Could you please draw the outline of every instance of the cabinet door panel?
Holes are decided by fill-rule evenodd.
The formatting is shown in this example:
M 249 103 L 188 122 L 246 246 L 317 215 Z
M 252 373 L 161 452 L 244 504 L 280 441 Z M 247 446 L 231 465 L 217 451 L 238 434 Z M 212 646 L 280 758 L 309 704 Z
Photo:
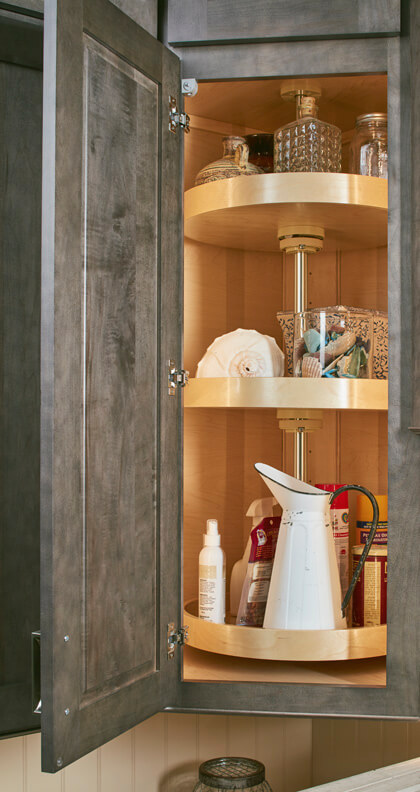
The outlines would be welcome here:
M 41 593 L 43 770 L 55 771 L 157 711 L 174 699 L 179 663 L 168 662 L 165 643 L 168 621 L 178 622 L 179 571 L 175 549 L 179 544 L 179 399 L 167 396 L 166 358 L 180 356 L 180 263 L 179 134 L 169 133 L 168 95 L 177 95 L 179 83 L 178 59 L 105 0 L 50 0 L 45 9 L 44 155 L 41 377 L 41 476 L 42 586 Z
M 157 385 L 156 328 L 157 266 L 157 179 L 147 174 L 147 160 L 157 162 L 157 138 L 141 134 L 144 118 L 152 130 L 158 123 L 158 86 L 92 40 L 85 41 L 85 65 L 84 166 L 86 175 L 83 205 L 84 238 L 83 349 L 83 517 L 86 542 L 85 577 L 86 689 L 97 688 L 119 674 L 152 672 L 155 667 L 153 635 L 156 628 L 156 602 L 155 579 L 156 528 L 154 471 L 156 467 L 156 389 Z M 114 557 L 115 563 L 109 567 L 107 558 Z M 104 636 L 113 637 L 104 643 Z

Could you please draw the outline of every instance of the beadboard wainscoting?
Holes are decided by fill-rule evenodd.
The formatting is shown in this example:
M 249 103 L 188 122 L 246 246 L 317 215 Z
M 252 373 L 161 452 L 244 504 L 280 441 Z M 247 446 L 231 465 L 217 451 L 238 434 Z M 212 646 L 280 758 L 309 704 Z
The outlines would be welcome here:
M 43 774 L 40 770 L 40 738 L 37 734 L 0 741 L 0 788 L 2 792 L 117 792 L 192 792 L 200 761 L 220 755 L 242 755 L 257 758 L 265 764 L 267 777 L 274 792 L 296 792 L 314 784 L 319 784 L 415 757 L 420 754 L 420 723 L 376 720 L 287 718 L 175 714 L 159 714 L 54 775 Z
M 0 792 L 191 792 L 198 777 L 198 765 L 206 759 L 222 755 L 241 755 L 258 758 L 265 764 L 267 776 L 274 791 L 291 792 L 310 786 L 312 775 L 312 721 L 308 719 L 179 714 L 159 714 L 66 768 L 62 772 L 52 776 L 40 772 L 40 735 L 33 735 L 0 741 Z
M 312 785 L 320 784 L 415 758 L 420 755 L 420 722 L 359 719 L 314 719 L 312 731 Z

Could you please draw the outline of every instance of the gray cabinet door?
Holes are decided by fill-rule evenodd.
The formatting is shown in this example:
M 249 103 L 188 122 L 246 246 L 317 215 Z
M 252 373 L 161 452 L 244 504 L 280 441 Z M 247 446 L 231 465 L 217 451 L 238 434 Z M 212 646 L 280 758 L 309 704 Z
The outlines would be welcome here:
M 47 0 L 45 7 L 41 363 L 41 622 L 42 768 L 55 771 L 175 701 L 180 661 L 167 658 L 166 639 L 168 621 L 178 623 L 180 604 L 180 396 L 168 396 L 167 359 L 181 360 L 181 282 L 180 133 L 169 132 L 168 104 L 170 94 L 179 99 L 179 60 L 107 0 Z

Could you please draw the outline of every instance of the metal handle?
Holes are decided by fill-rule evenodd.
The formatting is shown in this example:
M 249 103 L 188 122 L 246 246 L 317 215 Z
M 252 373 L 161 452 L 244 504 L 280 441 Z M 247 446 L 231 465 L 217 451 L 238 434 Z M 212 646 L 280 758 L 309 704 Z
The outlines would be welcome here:
M 349 602 L 356 584 L 359 578 L 367 556 L 369 552 L 375 536 L 378 524 L 379 516 L 379 508 L 376 500 L 373 494 L 363 486 L 359 485 L 344 485 L 331 494 L 329 501 L 330 506 L 335 498 L 340 494 L 349 490 L 356 490 L 366 495 L 371 502 L 373 509 L 373 516 L 372 523 L 363 552 L 358 563 L 347 591 L 341 606 L 342 615 L 344 616 L 345 610 Z

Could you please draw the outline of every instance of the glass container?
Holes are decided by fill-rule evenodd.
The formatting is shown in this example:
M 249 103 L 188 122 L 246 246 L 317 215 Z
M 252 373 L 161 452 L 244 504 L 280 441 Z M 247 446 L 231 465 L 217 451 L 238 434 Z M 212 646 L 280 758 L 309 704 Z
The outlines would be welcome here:
M 249 149 L 244 137 L 236 136 L 229 136 L 222 139 L 223 149 L 223 154 L 222 158 L 210 163 L 198 172 L 195 181 L 196 186 L 213 181 L 245 175 L 253 175 L 264 172 L 258 167 L 248 162 Z
M 295 94 L 297 116 L 296 120 L 278 129 L 274 134 L 274 172 L 281 172 L 298 171 L 305 172 L 341 172 L 341 131 L 338 127 L 319 120 L 315 97 L 299 92 Z
M 387 113 L 371 113 L 358 116 L 356 120 L 356 131 L 350 146 L 350 162 L 349 167 L 351 173 L 382 178 L 387 178 L 388 172 L 387 131 Z
M 274 143 L 273 134 L 260 133 L 256 134 L 250 134 L 245 136 L 245 139 L 249 148 L 249 162 L 261 168 L 264 173 L 273 172 L 273 147 Z
M 373 320 L 373 312 L 342 306 L 319 308 L 295 314 L 294 334 L 293 369 L 294 376 L 310 378 L 372 378 Z
M 359 314 L 367 314 L 373 318 L 373 342 L 372 375 L 374 379 L 388 379 L 388 316 L 386 312 L 376 310 L 343 308 L 348 311 L 355 310 Z M 282 349 L 286 357 L 285 366 L 289 375 L 293 377 L 294 324 L 295 320 L 295 313 L 292 311 L 279 311 L 276 316 L 282 332 Z M 296 362 L 300 370 L 300 359 Z
M 199 781 L 195 786 L 193 792 L 221 792 L 225 790 L 248 790 L 248 792 L 272 792 L 271 787 L 265 779 L 265 766 L 256 760 L 239 757 L 223 757 L 209 760 L 201 764 L 199 770 Z

